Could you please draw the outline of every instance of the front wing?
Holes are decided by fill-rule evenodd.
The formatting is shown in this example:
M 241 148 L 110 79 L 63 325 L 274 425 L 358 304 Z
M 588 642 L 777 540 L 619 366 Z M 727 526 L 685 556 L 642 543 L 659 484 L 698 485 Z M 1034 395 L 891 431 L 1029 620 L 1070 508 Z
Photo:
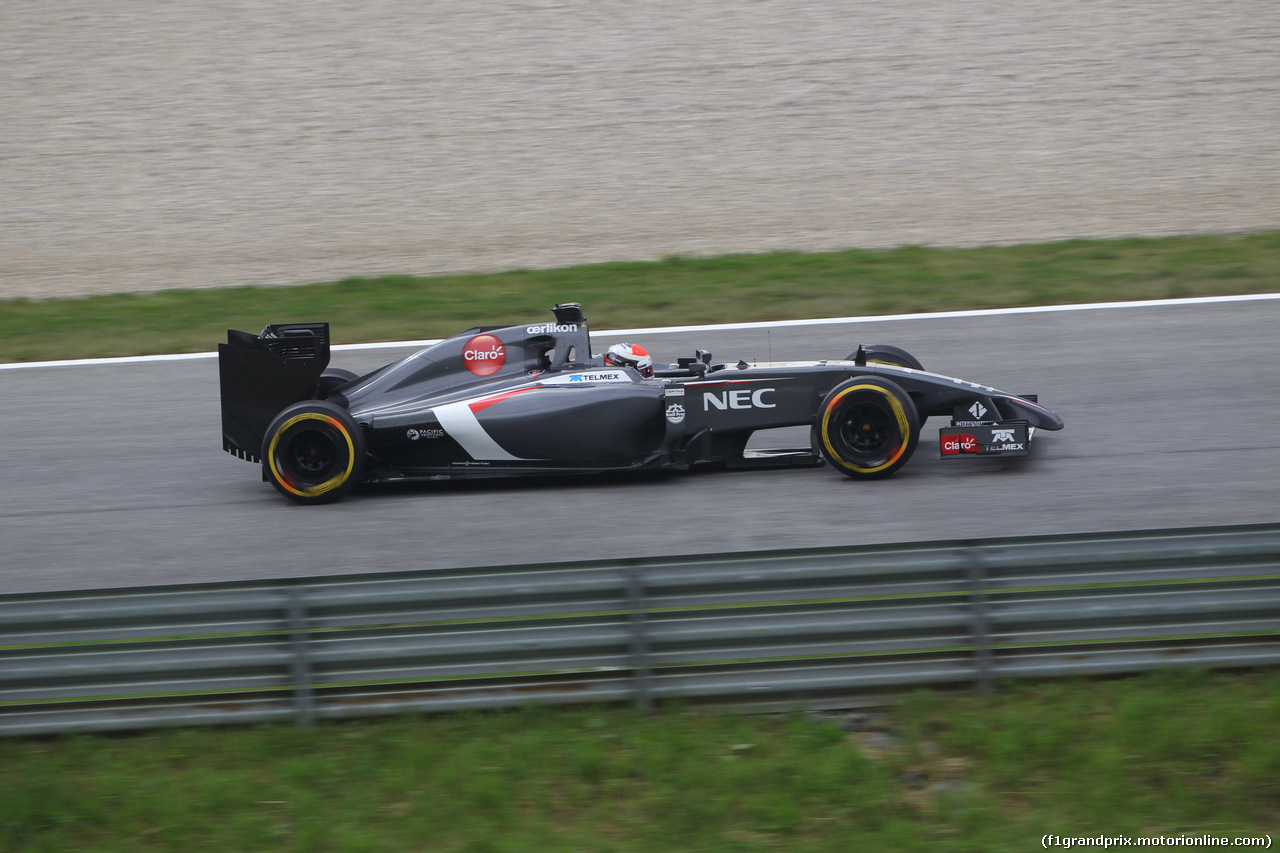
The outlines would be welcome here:
M 1027 456 L 1035 429 L 1024 422 L 999 422 L 990 424 L 976 424 L 941 428 L 939 432 L 940 449 L 943 458 L 957 458 L 973 456 Z

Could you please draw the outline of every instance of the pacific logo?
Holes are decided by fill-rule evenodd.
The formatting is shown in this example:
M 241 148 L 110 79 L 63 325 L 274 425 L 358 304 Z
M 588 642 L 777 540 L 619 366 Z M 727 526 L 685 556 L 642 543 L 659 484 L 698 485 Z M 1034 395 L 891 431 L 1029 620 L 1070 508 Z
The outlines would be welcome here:
M 493 335 L 484 334 L 473 337 L 464 347 L 462 355 L 464 366 L 473 374 L 479 376 L 489 376 L 495 374 L 504 366 L 506 358 L 505 348 L 500 339 Z

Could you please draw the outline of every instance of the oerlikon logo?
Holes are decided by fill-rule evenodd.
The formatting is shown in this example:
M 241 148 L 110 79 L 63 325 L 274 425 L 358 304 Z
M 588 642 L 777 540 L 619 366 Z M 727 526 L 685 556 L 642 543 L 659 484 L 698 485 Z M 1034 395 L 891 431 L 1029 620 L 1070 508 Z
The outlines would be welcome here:
M 478 376 L 489 376 L 499 371 L 505 363 L 506 356 L 504 347 L 500 339 L 491 334 L 483 334 L 472 338 L 464 347 L 462 356 L 464 364 L 469 371 Z

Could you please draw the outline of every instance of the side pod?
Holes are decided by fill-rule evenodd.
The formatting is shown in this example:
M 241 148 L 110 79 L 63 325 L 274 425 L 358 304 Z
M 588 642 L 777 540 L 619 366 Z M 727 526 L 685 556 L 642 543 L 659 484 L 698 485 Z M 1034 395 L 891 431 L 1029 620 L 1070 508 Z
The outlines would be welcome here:
M 243 459 L 259 462 L 264 433 L 271 420 L 285 406 L 314 397 L 321 374 L 330 360 L 329 328 L 327 323 L 268 325 L 258 337 L 242 331 L 228 330 L 228 343 L 218 346 L 223 440 L 224 450 Z

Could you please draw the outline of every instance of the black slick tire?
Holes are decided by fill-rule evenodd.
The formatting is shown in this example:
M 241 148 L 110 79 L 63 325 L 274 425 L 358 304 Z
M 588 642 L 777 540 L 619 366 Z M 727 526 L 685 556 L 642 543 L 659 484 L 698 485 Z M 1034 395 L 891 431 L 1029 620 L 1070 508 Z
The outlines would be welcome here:
M 827 394 L 818 410 L 814 426 L 814 441 L 825 460 L 844 475 L 857 479 L 878 479 L 890 476 L 909 460 L 919 441 L 920 419 L 914 403 L 903 389 L 891 381 L 871 376 L 857 376 L 840 383 Z
M 878 344 L 872 344 L 862 347 L 862 352 L 867 363 L 881 363 L 923 371 L 924 367 L 918 359 L 902 348 L 890 345 Z M 855 360 L 858 355 L 858 350 L 848 356 L 846 360 Z
M 298 503 L 315 504 L 335 501 L 351 490 L 362 476 L 365 458 L 365 446 L 362 432 L 348 412 L 337 405 L 324 401 L 305 401 L 288 406 L 277 415 L 266 430 L 261 456 L 266 479 L 282 494 Z
M 317 388 L 319 399 L 326 399 L 336 389 L 358 378 L 358 374 L 351 371 L 339 368 L 326 368 L 321 375 Z

